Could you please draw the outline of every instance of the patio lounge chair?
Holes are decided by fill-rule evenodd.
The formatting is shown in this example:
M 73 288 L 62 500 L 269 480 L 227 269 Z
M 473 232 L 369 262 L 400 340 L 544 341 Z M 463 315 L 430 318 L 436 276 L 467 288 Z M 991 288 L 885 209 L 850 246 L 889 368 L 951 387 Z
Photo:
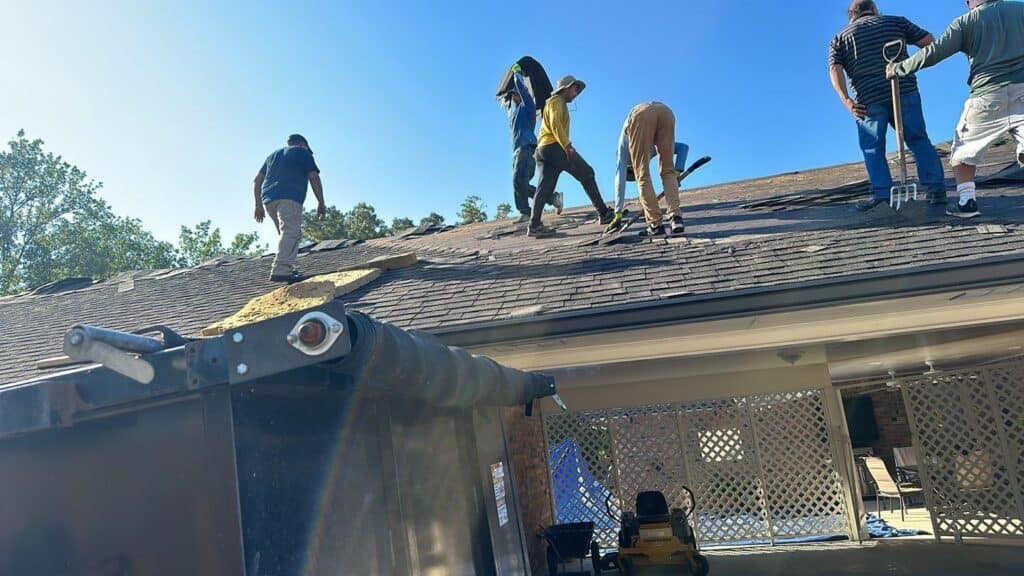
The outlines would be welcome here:
M 876 497 L 876 513 L 880 515 L 881 511 L 881 499 L 896 499 L 900 501 L 901 520 L 905 520 L 906 510 L 906 498 L 922 494 L 923 490 L 919 488 L 902 487 L 893 480 L 884 462 L 876 457 L 865 457 L 864 462 L 875 487 Z
M 894 454 L 896 478 L 901 487 L 921 487 L 921 483 L 919 475 L 915 452 L 913 447 L 898 447 L 893 449 Z

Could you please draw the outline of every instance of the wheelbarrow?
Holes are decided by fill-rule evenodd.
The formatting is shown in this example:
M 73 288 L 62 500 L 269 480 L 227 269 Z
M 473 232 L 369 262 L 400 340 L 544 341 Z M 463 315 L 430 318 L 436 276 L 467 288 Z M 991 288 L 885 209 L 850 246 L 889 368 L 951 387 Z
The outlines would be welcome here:
M 548 544 L 546 555 L 549 575 L 554 576 L 558 574 L 559 565 L 575 561 L 579 561 L 580 573 L 586 573 L 583 566 L 584 561 L 589 555 L 592 565 L 593 574 L 601 574 L 601 553 L 599 545 L 593 539 L 595 522 L 582 522 L 553 525 L 541 530 L 539 534 Z
M 901 101 L 900 80 L 898 77 L 891 79 L 894 125 L 896 130 L 898 150 L 898 157 L 901 173 L 901 178 L 900 182 L 892 186 L 890 193 L 890 206 L 898 211 L 912 199 L 916 201 L 918 196 L 918 184 L 909 181 L 908 175 Z M 902 40 L 896 40 L 883 45 L 883 56 L 887 63 L 892 64 L 903 54 L 906 43 Z

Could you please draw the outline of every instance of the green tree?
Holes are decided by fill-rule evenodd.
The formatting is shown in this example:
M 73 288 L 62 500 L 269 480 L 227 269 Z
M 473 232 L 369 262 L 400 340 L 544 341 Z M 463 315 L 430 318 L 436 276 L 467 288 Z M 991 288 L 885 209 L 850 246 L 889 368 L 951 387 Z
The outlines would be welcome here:
M 487 221 L 487 216 L 484 210 L 486 206 L 478 196 L 472 195 L 466 198 L 463 202 L 459 214 L 462 225 Z
M 412 220 L 408 218 L 394 218 L 390 227 L 389 234 L 393 235 L 399 233 L 415 226 Z
M 227 250 L 227 254 L 243 256 L 258 256 L 266 253 L 269 249 L 268 245 L 259 243 L 260 237 L 258 232 L 252 232 L 250 233 L 240 233 L 236 234 Z
M 117 216 L 104 209 L 96 214 L 96 218 L 62 222 L 55 231 L 41 238 L 32 253 L 31 265 L 25 269 L 24 281 L 27 286 L 37 286 L 63 278 L 74 277 L 88 277 L 96 279 L 104 279 L 125 271 L 152 268 L 170 268 L 176 266 L 175 251 L 173 244 L 158 241 L 134 219 Z
M 228 248 L 223 246 L 220 229 L 212 227 L 212 222 L 208 220 L 199 223 L 193 228 L 182 226 L 180 232 L 177 250 L 177 265 L 182 266 L 194 266 L 223 255 L 244 256 L 254 256 L 259 255 L 266 251 L 267 247 L 259 244 L 259 233 L 237 234 Z
M 507 203 L 500 203 L 496 209 L 495 220 L 498 221 L 509 219 L 512 211 L 512 206 Z
M 305 240 L 316 243 L 326 240 L 349 238 L 347 215 L 334 206 L 329 206 L 323 220 L 318 218 L 316 210 L 309 210 L 304 212 L 302 233 Z
M 373 206 L 361 202 L 355 205 L 346 215 L 346 221 L 350 239 L 361 240 L 366 240 L 387 236 L 388 230 L 383 220 L 379 218 Z
M 136 220 L 116 216 L 97 194 L 102 185 L 88 178 L 85 172 L 44 149 L 42 139 L 29 140 L 20 130 L 5 150 L 0 150 L 0 293 L 9 294 L 66 277 L 77 276 L 103 279 L 128 270 L 170 267 L 173 263 L 173 247 L 168 243 L 156 241 Z
M 421 219 L 420 224 L 421 226 L 432 225 L 443 225 L 445 220 L 443 216 L 432 211 L 428 216 Z

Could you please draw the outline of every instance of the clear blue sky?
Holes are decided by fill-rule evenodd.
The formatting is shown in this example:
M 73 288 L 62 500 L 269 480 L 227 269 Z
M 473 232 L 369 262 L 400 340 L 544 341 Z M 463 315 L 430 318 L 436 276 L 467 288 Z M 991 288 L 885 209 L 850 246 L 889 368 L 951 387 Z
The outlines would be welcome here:
M 395 216 L 421 217 L 434 210 L 453 220 L 463 197 L 481 195 L 491 215 L 499 202 L 511 202 L 511 154 L 506 118 L 492 96 L 504 69 L 524 54 L 534 55 L 554 78 L 573 73 L 589 85 L 573 107 L 573 141 L 597 171 L 603 195 L 611 201 L 616 142 L 624 117 L 634 104 L 657 99 L 677 112 L 677 138 L 691 144 L 693 158 L 710 153 L 716 160 L 686 184 L 690 187 L 859 160 L 854 124 L 830 89 L 826 62 L 828 41 L 845 25 L 847 0 L 657 0 L 639 3 L 598 0 L 504 2 L 471 0 L 341 1 L 197 1 L 107 0 L 103 2 L 9 0 L 5 3 L 0 45 L 0 134 L 6 142 L 20 127 L 105 184 L 103 195 L 118 213 L 137 217 L 161 239 L 175 240 L 179 226 L 210 219 L 228 234 L 259 229 L 265 241 L 273 239 L 272 225 L 252 222 L 251 180 L 265 157 L 293 131 L 308 136 L 322 170 L 328 203 L 346 210 L 361 200 L 373 204 L 388 221 Z M 920 75 L 932 140 L 949 140 L 966 94 L 966 59 L 960 57 Z M 963 0 L 880 0 L 883 12 L 906 15 L 938 36 L 964 8 Z M 587 203 L 578 185 L 565 175 L 559 185 L 572 205 Z

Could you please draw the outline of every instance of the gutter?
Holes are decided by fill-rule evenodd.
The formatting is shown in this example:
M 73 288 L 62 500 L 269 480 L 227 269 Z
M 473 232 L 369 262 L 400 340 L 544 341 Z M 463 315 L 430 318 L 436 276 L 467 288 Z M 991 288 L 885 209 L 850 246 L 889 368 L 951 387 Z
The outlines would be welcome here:
M 574 336 L 621 330 L 743 317 L 769 312 L 776 313 L 820 308 L 841 304 L 852 304 L 895 298 L 921 296 L 943 292 L 995 287 L 1024 281 L 1024 254 L 972 260 L 968 262 L 936 265 L 912 269 L 841 277 L 770 287 L 668 299 L 656 301 L 530 317 L 454 326 L 428 331 L 448 345 L 468 348 L 530 340 Z

